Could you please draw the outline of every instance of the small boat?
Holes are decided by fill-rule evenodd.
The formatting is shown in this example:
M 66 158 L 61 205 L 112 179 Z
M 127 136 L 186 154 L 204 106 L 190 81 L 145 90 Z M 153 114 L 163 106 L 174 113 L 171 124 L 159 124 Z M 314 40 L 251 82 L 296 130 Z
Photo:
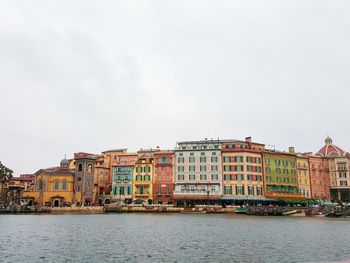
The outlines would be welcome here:
M 291 211 L 283 212 L 282 215 L 291 215 L 299 213 L 298 210 L 293 210 Z
M 250 210 L 246 207 L 239 207 L 241 208 L 237 208 L 235 211 L 235 213 L 240 214 L 245 214 Z

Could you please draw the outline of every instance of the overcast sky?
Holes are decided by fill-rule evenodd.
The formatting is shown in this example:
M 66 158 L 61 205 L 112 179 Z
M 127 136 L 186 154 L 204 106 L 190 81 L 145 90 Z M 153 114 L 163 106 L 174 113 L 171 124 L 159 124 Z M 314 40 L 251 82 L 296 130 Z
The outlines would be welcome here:
M 254 141 L 275 145 L 277 149 L 286 150 L 288 146 L 295 146 L 298 151 L 316 151 L 323 146 L 325 137 L 329 134 L 335 144 L 350 151 L 350 104 L 350 1 L 344 1 L 173 1 L 85 1 L 1 1 L 0 6 L 0 86 L 1 92 L 0 161 L 15 171 L 15 175 L 34 172 L 39 169 L 58 165 L 65 153 L 71 158 L 74 152 L 83 151 L 95 153 L 114 148 L 128 148 L 134 150 L 159 146 L 165 149 L 173 148 L 177 141 L 209 138 L 242 139 L 251 135 Z

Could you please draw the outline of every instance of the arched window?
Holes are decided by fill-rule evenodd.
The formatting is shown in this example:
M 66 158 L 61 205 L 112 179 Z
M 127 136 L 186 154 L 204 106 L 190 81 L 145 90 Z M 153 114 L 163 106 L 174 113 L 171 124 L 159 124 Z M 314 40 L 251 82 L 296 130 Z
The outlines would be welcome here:
M 91 173 L 92 171 L 92 165 L 90 163 L 88 166 L 88 173 Z
M 40 190 L 44 190 L 44 184 L 42 180 L 40 179 L 38 183 L 39 189 Z
M 162 162 L 163 163 L 167 163 L 167 157 L 165 156 L 163 156 L 161 160 Z
M 67 189 L 67 182 L 65 179 L 62 183 L 62 190 L 66 191 Z
M 83 167 L 81 163 L 78 165 L 78 170 L 80 173 L 83 169 Z
M 54 181 L 54 190 L 59 190 L 59 181 L 55 180 L 57 181 Z

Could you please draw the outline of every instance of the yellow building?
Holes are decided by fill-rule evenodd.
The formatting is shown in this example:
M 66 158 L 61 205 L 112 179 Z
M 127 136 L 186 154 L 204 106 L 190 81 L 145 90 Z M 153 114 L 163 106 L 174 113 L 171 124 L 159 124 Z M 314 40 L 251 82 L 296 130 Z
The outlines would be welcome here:
M 154 169 L 153 167 L 154 153 L 160 150 L 154 150 L 142 150 L 138 152 L 138 158 L 134 165 L 133 172 L 133 183 L 132 187 L 133 191 L 133 195 L 132 196 L 134 201 L 140 199 L 150 203 L 152 202 L 152 190 L 153 192 L 152 186 Z
M 309 164 L 308 157 L 304 155 L 298 153 L 297 158 L 297 178 L 299 193 L 305 196 L 305 198 L 311 198 L 311 194 L 310 175 Z
M 35 173 L 34 185 L 34 189 L 31 191 L 24 191 L 23 195 L 23 199 L 26 200 L 29 205 L 50 206 L 53 207 L 61 207 L 73 202 L 74 198 L 74 172 L 68 168 L 68 162 L 65 158 L 61 163 L 61 167 L 56 167 L 45 169 L 41 169 Z

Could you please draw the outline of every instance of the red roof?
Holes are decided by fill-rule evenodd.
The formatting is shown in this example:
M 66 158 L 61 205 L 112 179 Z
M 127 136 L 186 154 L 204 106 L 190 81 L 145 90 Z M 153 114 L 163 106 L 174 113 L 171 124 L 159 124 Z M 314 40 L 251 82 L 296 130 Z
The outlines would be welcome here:
M 58 175 L 74 175 L 74 172 L 70 169 L 67 167 L 50 167 L 52 168 L 40 169 L 40 170 L 36 172 L 36 174 L 41 173 L 53 174 Z
M 327 137 L 325 141 L 326 144 L 319 150 L 317 154 L 322 156 L 327 157 L 332 156 L 330 155 L 343 156 L 345 153 L 346 152 L 339 147 L 335 145 L 333 145 L 332 140 L 330 137 Z

